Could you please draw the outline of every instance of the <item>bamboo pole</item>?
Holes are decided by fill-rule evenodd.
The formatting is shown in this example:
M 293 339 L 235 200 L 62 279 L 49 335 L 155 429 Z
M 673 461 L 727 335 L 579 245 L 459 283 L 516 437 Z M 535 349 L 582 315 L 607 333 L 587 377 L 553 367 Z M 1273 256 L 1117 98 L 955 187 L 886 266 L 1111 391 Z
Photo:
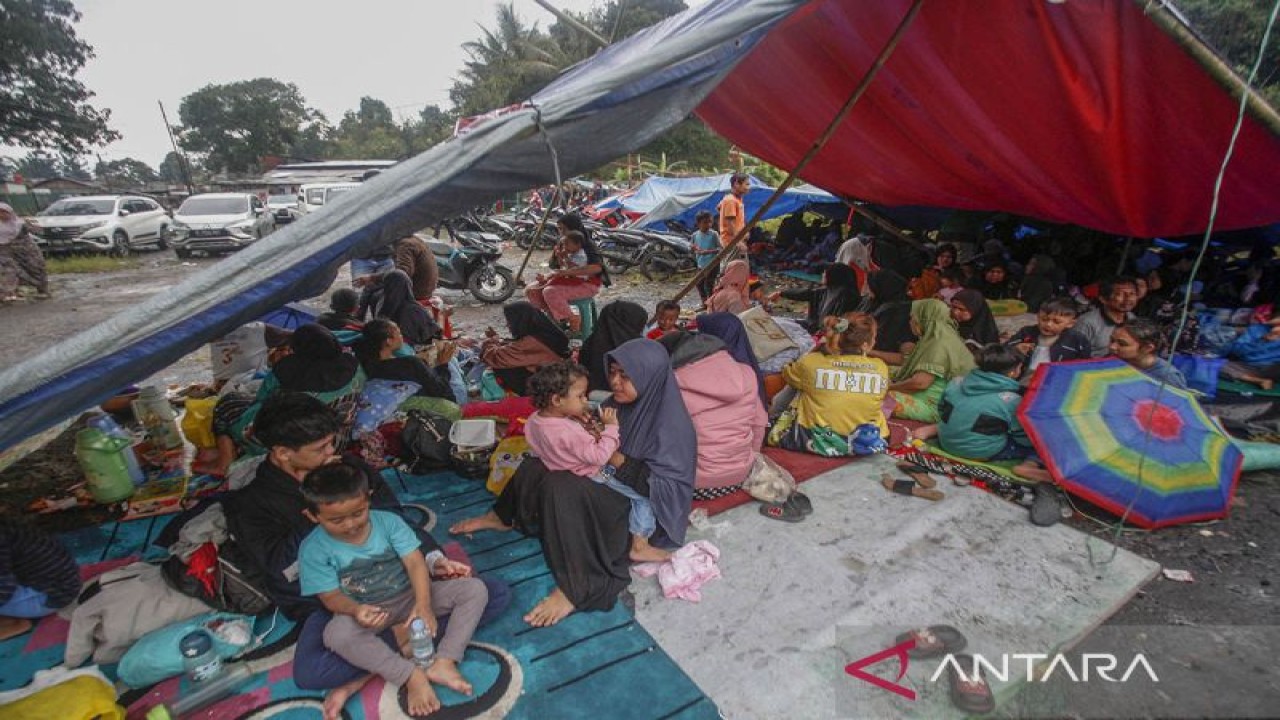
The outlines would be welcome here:
M 517 287 L 524 287 L 523 275 L 532 253 L 539 243 L 550 213 L 559 199 L 560 193 L 560 186 L 558 183 L 551 198 L 544 208 L 542 216 L 530 241 L 529 246 L 518 270 L 515 277 Z
M 756 212 L 750 220 L 721 251 L 686 284 L 673 298 L 677 302 L 707 276 L 727 255 L 731 253 L 756 225 L 771 206 L 784 194 L 807 164 L 820 152 L 855 106 L 878 73 L 890 57 L 923 5 L 924 0 L 915 0 L 869 69 L 827 127 L 793 169 L 785 180 Z

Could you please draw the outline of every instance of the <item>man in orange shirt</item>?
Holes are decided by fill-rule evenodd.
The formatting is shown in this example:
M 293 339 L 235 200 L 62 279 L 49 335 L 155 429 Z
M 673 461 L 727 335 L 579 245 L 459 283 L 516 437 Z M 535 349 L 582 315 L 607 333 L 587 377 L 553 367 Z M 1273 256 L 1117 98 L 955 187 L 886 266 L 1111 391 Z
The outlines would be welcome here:
M 717 208 L 719 219 L 720 240 L 722 247 L 727 247 L 746 225 L 745 210 L 743 199 L 749 189 L 749 179 L 747 175 L 740 173 L 736 173 L 730 177 L 731 191 L 720 202 Z M 746 238 L 743 237 L 737 249 L 724 258 L 725 263 L 747 254 Z

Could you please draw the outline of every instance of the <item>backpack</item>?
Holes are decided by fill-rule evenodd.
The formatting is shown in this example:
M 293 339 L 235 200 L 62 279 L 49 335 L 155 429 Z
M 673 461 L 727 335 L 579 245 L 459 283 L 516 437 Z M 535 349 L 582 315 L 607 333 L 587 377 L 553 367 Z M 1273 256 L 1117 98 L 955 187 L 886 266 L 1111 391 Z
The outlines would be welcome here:
M 266 591 L 266 579 L 239 550 L 235 542 L 229 539 L 218 545 L 208 542 L 190 558 L 194 562 L 198 558 L 209 561 L 204 570 L 191 571 L 192 566 L 174 554 L 161 565 L 162 574 L 169 585 L 177 591 L 200 600 L 220 611 L 249 615 L 255 615 L 268 609 L 274 604 Z M 210 592 L 198 576 L 202 574 L 210 578 Z
M 453 447 L 449 439 L 449 432 L 453 422 L 443 416 L 426 410 L 410 410 L 401 433 L 402 448 L 400 458 L 409 464 L 410 473 L 419 474 L 450 467 Z

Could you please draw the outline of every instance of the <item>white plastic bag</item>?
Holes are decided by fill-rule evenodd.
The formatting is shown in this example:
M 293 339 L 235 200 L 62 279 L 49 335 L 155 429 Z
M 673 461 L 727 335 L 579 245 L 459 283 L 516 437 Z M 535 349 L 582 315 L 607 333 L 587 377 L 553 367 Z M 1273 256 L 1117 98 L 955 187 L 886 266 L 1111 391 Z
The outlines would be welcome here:
M 785 469 L 762 453 L 757 452 L 750 472 L 741 487 L 754 498 L 765 503 L 781 503 L 794 492 L 796 485 L 794 477 Z

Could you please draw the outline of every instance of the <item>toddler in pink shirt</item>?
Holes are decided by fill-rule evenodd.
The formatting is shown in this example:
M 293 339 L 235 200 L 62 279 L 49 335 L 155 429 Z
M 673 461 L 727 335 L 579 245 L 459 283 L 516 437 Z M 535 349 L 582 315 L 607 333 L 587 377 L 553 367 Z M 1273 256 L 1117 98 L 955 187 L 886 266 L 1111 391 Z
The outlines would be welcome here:
M 543 366 L 529 379 L 528 384 L 537 411 L 528 418 L 524 429 L 525 437 L 533 454 L 541 459 L 548 469 L 554 471 L 567 471 L 603 484 L 629 498 L 631 502 L 629 529 L 632 535 L 647 539 L 656 529 L 656 521 L 650 500 L 616 478 L 610 460 L 619 449 L 620 439 L 616 408 L 601 408 L 599 424 L 594 420 L 587 400 L 588 378 L 586 368 L 568 361 Z

